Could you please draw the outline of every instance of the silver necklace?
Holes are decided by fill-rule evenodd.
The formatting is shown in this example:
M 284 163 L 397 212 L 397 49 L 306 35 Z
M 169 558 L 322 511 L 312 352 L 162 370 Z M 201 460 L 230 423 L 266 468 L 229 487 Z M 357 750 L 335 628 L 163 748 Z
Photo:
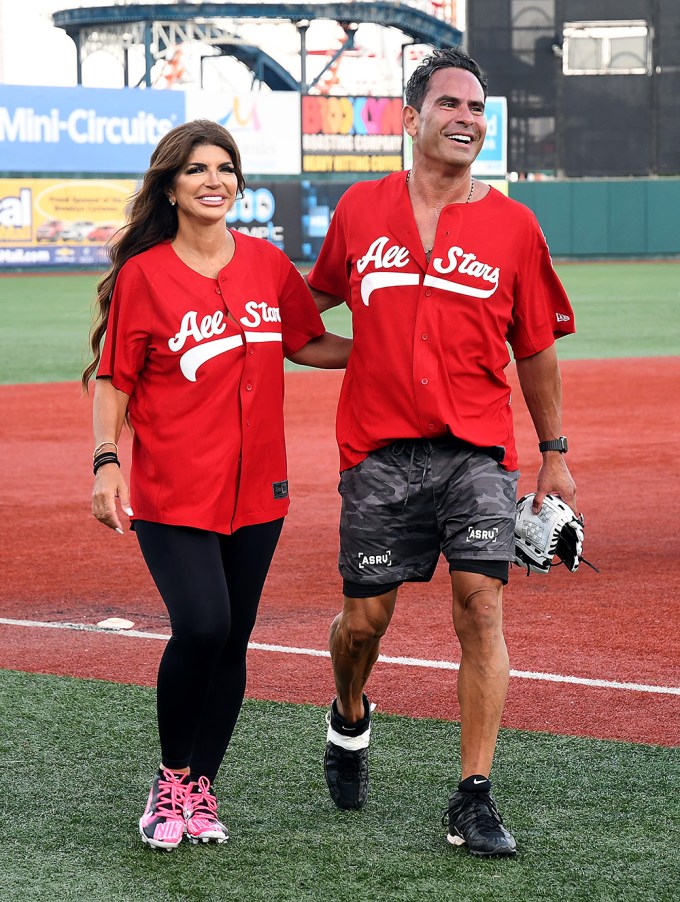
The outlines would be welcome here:
M 474 178 L 471 176 L 470 186 L 470 190 L 467 198 L 465 202 L 466 204 L 470 203 L 474 192 L 475 182 Z M 409 170 L 406 175 L 406 185 L 410 182 L 411 170 Z
M 470 192 L 467 197 L 466 204 L 469 204 L 472 199 L 475 189 L 475 182 L 474 178 L 470 175 Z M 411 180 L 411 169 L 406 173 L 406 182 L 407 186 Z

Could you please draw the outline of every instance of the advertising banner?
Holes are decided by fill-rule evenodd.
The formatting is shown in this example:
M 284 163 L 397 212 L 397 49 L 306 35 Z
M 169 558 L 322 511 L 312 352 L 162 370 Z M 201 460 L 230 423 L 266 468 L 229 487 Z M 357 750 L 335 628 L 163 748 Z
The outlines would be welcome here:
M 267 175 L 300 174 L 300 99 L 298 93 L 282 91 L 231 95 L 223 92 L 212 92 L 189 89 L 185 92 L 187 121 L 199 118 L 207 118 L 219 123 L 232 133 L 241 155 L 244 174 Z
M 131 88 L 115 89 L 34 87 L 3 85 L 0 95 L 0 171 L 15 173 L 110 173 L 138 175 L 146 171 L 151 153 L 161 137 L 176 125 L 184 121 L 185 101 L 182 92 L 144 90 Z
M 337 203 L 340 198 L 352 183 L 348 182 L 341 183 L 333 181 L 318 182 L 302 180 L 300 184 L 302 215 L 302 233 L 301 260 L 312 261 L 317 257 L 326 234 Z
M 284 251 L 293 260 L 301 260 L 301 212 L 300 187 L 298 182 L 249 184 L 245 190 L 242 198 L 238 199 L 226 217 L 228 226 L 240 232 L 268 240 Z
M 65 180 L 35 179 L 0 179 L 0 269 L 7 268 L 50 266 L 107 267 L 106 244 L 124 223 L 126 207 L 136 187 L 135 180 Z
M 339 172 L 354 173 L 358 172 L 379 173 L 398 171 L 402 168 L 402 126 L 401 119 L 402 99 L 397 97 L 350 97 L 306 95 L 302 97 L 302 173 Z
M 88 180 L 0 179 L 0 269 L 48 266 L 106 268 L 109 263 L 106 245 L 125 220 L 125 210 L 139 184 L 133 180 Z M 227 225 L 235 230 L 270 241 L 295 260 L 301 259 L 301 195 L 299 182 L 285 183 L 251 183 L 227 216 Z
M 508 129 L 507 102 L 506 97 L 488 97 L 486 101 L 486 108 L 487 132 L 483 147 L 473 166 L 473 174 L 481 176 L 499 176 L 503 178 L 507 175 L 507 133 Z

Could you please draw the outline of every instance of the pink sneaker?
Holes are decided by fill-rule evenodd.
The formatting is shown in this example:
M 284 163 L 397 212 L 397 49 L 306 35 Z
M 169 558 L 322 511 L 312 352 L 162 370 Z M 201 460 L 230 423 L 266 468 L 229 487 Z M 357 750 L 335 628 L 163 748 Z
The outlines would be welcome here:
M 191 782 L 185 798 L 185 810 L 187 837 L 193 843 L 206 842 L 225 843 L 229 838 L 227 828 L 217 819 L 217 811 L 218 803 L 209 781 L 205 776 L 200 776 L 197 782 Z
M 178 774 L 168 770 L 161 770 L 154 777 L 145 811 L 139 822 L 139 829 L 142 840 L 154 848 L 170 851 L 178 846 L 182 840 L 185 831 L 184 802 L 190 783 L 188 775 Z

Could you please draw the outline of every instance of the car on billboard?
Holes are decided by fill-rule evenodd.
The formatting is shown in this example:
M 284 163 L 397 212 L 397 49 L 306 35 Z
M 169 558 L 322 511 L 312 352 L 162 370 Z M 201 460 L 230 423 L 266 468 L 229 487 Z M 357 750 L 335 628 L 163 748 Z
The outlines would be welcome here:
M 57 241 L 68 224 L 61 220 L 49 220 L 37 227 L 36 232 L 36 239 L 38 242 L 43 241 Z
M 95 222 L 91 221 L 74 221 L 66 224 L 65 228 L 60 232 L 59 239 L 63 241 L 70 241 L 74 242 L 83 241 L 95 227 Z
M 116 223 L 103 223 L 94 227 L 86 236 L 88 241 L 93 242 L 104 243 L 108 242 L 119 229 L 120 225 Z

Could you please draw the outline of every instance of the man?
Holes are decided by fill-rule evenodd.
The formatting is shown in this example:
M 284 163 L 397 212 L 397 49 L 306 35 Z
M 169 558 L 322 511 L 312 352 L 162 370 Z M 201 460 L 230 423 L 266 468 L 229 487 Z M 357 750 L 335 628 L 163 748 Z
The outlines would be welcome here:
M 561 384 L 554 339 L 574 331 L 572 308 L 554 271 L 542 233 L 531 211 L 472 177 L 470 169 L 484 142 L 486 83 L 476 63 L 458 48 L 436 51 L 412 74 L 406 89 L 403 123 L 414 144 L 412 171 L 353 185 L 340 200 L 318 259 L 307 279 L 321 311 L 345 301 L 352 310 L 354 344 L 339 400 L 337 430 L 341 461 L 340 571 L 343 578 L 344 607 L 331 626 L 330 645 L 337 695 L 331 706 L 324 766 L 329 791 L 337 807 L 356 810 L 366 804 L 371 709 L 364 691 L 403 581 L 430 581 L 441 552 L 447 558 L 451 577 L 454 626 L 462 649 L 457 689 L 461 715 L 461 780 L 448 805 L 448 840 L 478 855 L 513 855 L 517 846 L 495 806 L 489 778 L 509 677 L 509 662 L 502 629 L 502 593 L 514 555 L 517 467 L 509 389 L 504 373 L 512 347 L 521 386 L 543 453 L 534 506 L 537 513 L 547 492 L 558 495 L 576 511 L 575 484 L 565 464 L 561 417 Z

